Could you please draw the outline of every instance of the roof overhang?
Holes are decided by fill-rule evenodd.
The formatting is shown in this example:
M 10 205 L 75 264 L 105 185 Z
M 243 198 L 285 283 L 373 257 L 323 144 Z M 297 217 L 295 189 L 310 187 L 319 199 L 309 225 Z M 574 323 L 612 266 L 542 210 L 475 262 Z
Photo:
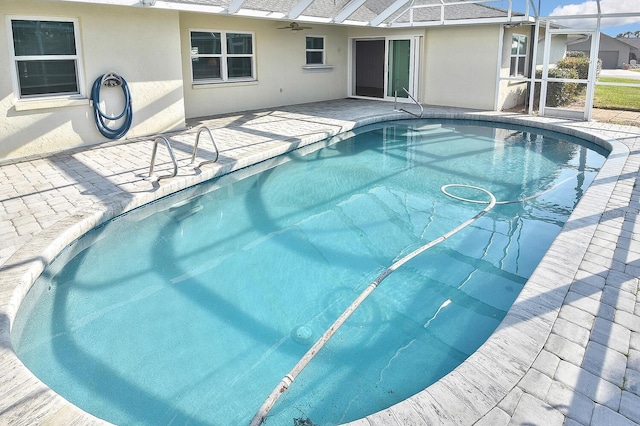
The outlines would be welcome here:
M 531 22 L 531 17 L 520 14 L 514 16 L 511 11 L 503 11 L 504 16 L 487 18 L 449 19 L 444 19 L 444 8 L 458 5 L 471 6 L 479 4 L 490 3 L 496 0 L 454 0 L 448 3 L 438 0 L 434 4 L 424 5 L 414 5 L 415 0 L 389 0 L 389 5 L 381 12 L 372 14 L 370 20 L 355 19 L 354 14 L 370 0 L 350 0 L 332 16 L 322 17 L 305 14 L 306 10 L 313 4 L 314 0 L 299 0 L 288 10 L 277 11 L 259 10 L 251 7 L 251 0 L 230 0 L 227 5 L 222 2 L 193 1 L 177 0 L 57 0 L 55 1 L 149 8 L 178 11 L 280 20 L 294 20 L 302 22 L 334 24 L 350 26 L 389 27 L 399 28 L 412 27 L 424 27 L 448 25 L 465 25 Z M 441 18 L 437 19 L 421 20 L 413 15 L 414 10 L 425 7 L 442 9 Z
M 596 0 L 596 14 L 540 16 L 536 0 L 525 1 L 525 11 L 520 13 L 513 11 L 511 1 L 507 10 L 491 6 L 498 0 L 341 0 L 323 4 L 321 0 L 297 0 L 273 2 L 266 0 L 54 0 L 57 1 L 149 8 L 189 12 L 279 20 L 294 20 L 302 22 L 344 25 L 349 26 L 395 28 L 495 24 L 507 24 L 514 25 L 532 23 L 539 21 L 561 22 L 567 19 L 588 19 L 625 18 L 640 16 L 640 10 L 628 13 L 605 13 L 601 10 L 600 0 Z M 318 3 L 324 7 L 324 16 L 318 16 Z

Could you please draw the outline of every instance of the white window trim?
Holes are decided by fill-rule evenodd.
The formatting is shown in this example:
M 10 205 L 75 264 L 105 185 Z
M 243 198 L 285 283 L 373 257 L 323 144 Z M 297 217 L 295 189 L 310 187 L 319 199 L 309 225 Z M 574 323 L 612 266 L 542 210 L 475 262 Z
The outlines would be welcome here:
M 17 110 L 24 110 L 66 106 L 77 104 L 73 101 L 86 98 L 83 58 L 81 47 L 79 22 L 78 18 L 51 17 L 45 16 L 25 16 L 11 15 L 6 17 L 7 41 L 9 45 L 10 69 L 14 98 L 13 102 Z M 24 56 L 16 57 L 15 53 L 12 26 L 13 20 L 45 21 L 72 22 L 74 27 L 74 38 L 76 51 L 76 55 L 58 55 L 54 57 L 57 59 L 74 59 L 76 62 L 76 74 L 78 89 L 78 93 L 74 94 L 48 94 L 38 95 L 21 98 L 19 80 L 17 70 L 17 60 L 52 59 L 51 55 L 41 56 Z M 34 108 L 30 108 L 28 104 L 34 104 Z
M 326 58 L 326 36 L 316 35 L 312 35 L 310 34 L 305 36 L 305 64 L 304 68 L 321 68 L 326 67 L 327 63 Z M 306 39 L 310 37 L 315 38 L 321 38 L 323 41 L 323 49 L 306 49 Z M 306 52 L 322 52 L 322 64 L 308 64 L 306 58 Z
M 189 50 L 190 54 L 189 58 L 190 72 L 192 85 L 198 85 L 217 84 L 241 82 L 249 82 L 257 80 L 256 69 L 256 60 L 255 33 L 250 31 L 221 30 L 209 29 L 196 29 L 194 28 L 189 30 Z M 192 54 L 191 35 L 194 32 L 199 32 L 220 33 L 221 39 L 221 54 Z M 221 78 L 215 78 L 198 80 L 194 80 L 193 75 L 193 57 L 216 57 L 220 58 Z M 247 77 L 229 78 L 228 74 L 227 57 L 248 57 L 252 58 L 252 77 Z M 227 33 L 236 34 L 244 34 L 251 35 L 252 47 L 252 54 L 227 54 Z
M 509 76 L 512 77 L 525 76 L 527 68 L 527 47 L 525 47 L 525 53 L 518 53 L 514 54 L 510 52 L 512 48 L 510 45 L 509 53 L 510 51 L 509 62 Z M 528 45 L 528 36 L 523 34 L 512 34 L 511 39 L 512 45 L 514 37 L 518 37 L 518 47 L 520 44 L 520 39 L 524 38 L 525 42 L 525 46 L 529 46 Z M 520 61 L 524 61 L 524 71 L 523 75 L 518 73 L 518 65 Z M 516 58 L 516 63 L 514 71 L 514 74 L 511 74 L 511 59 Z

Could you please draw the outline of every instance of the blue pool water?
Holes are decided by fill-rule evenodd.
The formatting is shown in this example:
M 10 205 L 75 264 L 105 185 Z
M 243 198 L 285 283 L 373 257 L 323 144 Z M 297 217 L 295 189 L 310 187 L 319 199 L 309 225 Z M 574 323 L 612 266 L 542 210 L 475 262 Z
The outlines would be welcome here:
M 116 424 L 248 424 L 269 393 L 315 341 L 368 284 L 397 259 L 449 231 L 482 210 L 483 206 L 452 199 L 439 190 L 445 184 L 468 184 L 491 190 L 499 201 L 522 199 L 541 194 L 524 202 L 498 206 L 454 236 L 417 257 L 389 276 L 330 340 L 277 403 L 267 419 L 267 424 L 337 424 L 363 417 L 415 394 L 451 371 L 479 347 L 497 327 L 605 159 L 606 152 L 577 139 L 539 130 L 474 122 L 421 120 L 384 123 L 363 128 L 341 143 L 321 143 L 185 191 L 122 216 L 94 230 L 70 247 L 43 273 L 23 302 L 13 327 L 12 342 L 21 361 L 54 390 L 83 409 Z M 462 197 L 487 199 L 482 193 L 453 188 Z

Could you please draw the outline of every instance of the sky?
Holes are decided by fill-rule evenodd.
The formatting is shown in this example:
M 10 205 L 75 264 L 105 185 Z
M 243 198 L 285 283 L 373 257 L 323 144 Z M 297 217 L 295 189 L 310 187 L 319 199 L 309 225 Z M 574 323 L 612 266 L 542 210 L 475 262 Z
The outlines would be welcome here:
M 619 34 L 629 31 L 633 32 L 640 31 L 640 0 L 600 0 L 601 9 L 602 13 L 627 13 L 634 12 L 639 15 L 631 18 L 617 18 L 603 19 L 601 23 L 601 31 L 606 34 L 614 37 Z M 540 5 L 540 16 L 578 15 L 583 14 L 593 14 L 597 13 L 596 0 L 533 0 L 537 9 Z M 585 27 L 585 20 L 579 20 L 580 24 L 565 19 L 557 21 L 560 24 L 578 28 Z M 524 11 L 524 6 L 522 6 L 526 0 L 513 0 L 514 9 Z M 590 26 L 595 27 L 595 22 Z

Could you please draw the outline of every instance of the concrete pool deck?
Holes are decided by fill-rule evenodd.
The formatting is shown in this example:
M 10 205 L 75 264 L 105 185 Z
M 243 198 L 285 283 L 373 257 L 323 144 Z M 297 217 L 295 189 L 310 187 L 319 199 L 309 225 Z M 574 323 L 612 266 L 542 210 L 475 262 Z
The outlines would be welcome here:
M 530 125 L 575 135 L 612 148 L 609 158 L 519 296 L 504 321 L 484 345 L 452 373 L 415 396 L 351 425 L 457 424 L 461 425 L 560 424 L 640 424 L 640 297 L 637 284 L 640 273 L 640 190 L 637 186 L 640 163 L 640 127 L 524 116 L 510 113 L 469 111 L 450 108 L 425 107 L 425 118 L 464 118 Z M 0 348 L 0 424 L 105 424 L 66 401 L 35 378 L 14 355 L 9 330 L 22 299 L 39 273 L 63 248 L 96 225 L 123 212 L 195 184 L 360 126 L 395 118 L 408 118 L 407 114 L 394 112 L 392 103 L 346 99 L 235 114 L 188 122 L 194 129 L 170 135 L 180 167 L 177 177 L 154 182 L 143 179 L 149 168 L 153 138 L 106 144 L 47 156 L 0 164 Z M 220 161 L 195 170 L 187 169 L 196 129 L 201 123 L 210 126 L 220 150 Z M 164 175 L 171 167 L 163 146 L 159 148 L 156 172 Z M 203 158 L 212 155 L 205 137 L 199 144 Z

